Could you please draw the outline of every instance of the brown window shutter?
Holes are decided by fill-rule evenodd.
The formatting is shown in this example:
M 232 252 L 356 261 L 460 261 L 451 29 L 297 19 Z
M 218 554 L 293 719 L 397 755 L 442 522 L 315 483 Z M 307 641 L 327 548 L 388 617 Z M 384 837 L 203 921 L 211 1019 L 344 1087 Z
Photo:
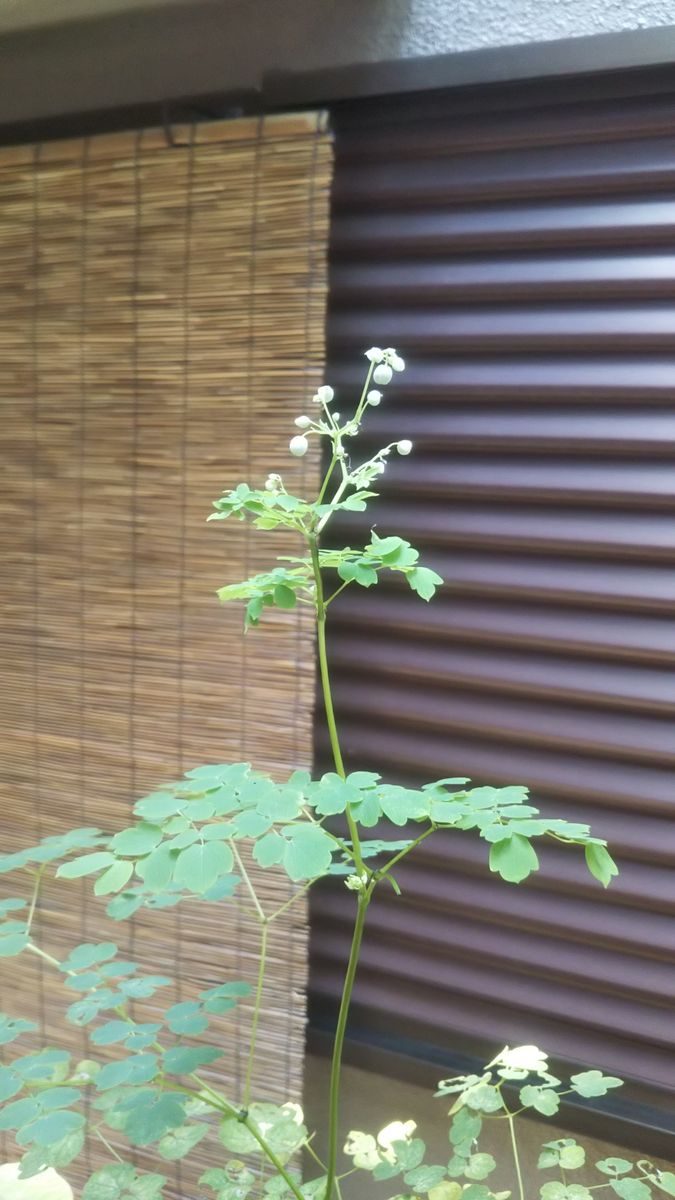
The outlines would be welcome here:
M 356 991 L 352 1036 L 359 1044 L 421 1057 L 439 1066 L 510 1043 L 536 1042 L 567 1063 L 587 1062 L 633 1081 L 624 1104 L 656 1128 L 672 1128 L 675 1079 L 675 723 L 675 94 L 639 76 L 361 102 L 338 109 L 329 330 L 333 382 L 343 394 L 359 382 L 359 356 L 369 345 L 396 346 L 409 363 L 371 419 L 367 436 L 378 446 L 400 435 L 415 441 L 415 454 L 392 464 L 372 514 L 379 532 L 406 535 L 449 583 L 429 607 L 391 583 L 371 593 L 353 587 L 334 606 L 330 647 L 343 740 L 349 766 L 377 769 L 390 779 L 421 782 L 459 773 L 484 783 L 527 783 L 543 811 L 590 822 L 617 853 L 622 874 L 606 894 L 589 878 L 576 851 L 551 849 L 535 879 L 515 889 L 489 876 L 484 848 L 465 835 L 435 837 L 399 875 L 405 899 L 385 891 L 374 910 Z M 312 969 L 313 1023 L 316 1030 L 330 1025 L 348 945 L 352 898 L 336 886 L 315 896 Z M 360 517 L 344 527 L 351 539 L 367 526 Z

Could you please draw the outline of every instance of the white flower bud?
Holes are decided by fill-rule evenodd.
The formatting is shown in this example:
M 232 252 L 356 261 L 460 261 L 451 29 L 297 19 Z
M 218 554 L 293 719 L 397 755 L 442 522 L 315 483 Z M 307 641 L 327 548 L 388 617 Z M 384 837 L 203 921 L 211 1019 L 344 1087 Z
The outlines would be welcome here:
M 372 390 L 367 393 L 366 399 L 368 403 L 373 406 L 379 405 L 382 399 L 382 393 L 377 390 Z
M 378 462 L 374 468 L 378 474 L 383 474 L 386 468 L 386 464 L 383 462 Z
M 380 385 L 385 385 L 389 383 L 393 376 L 392 368 L 389 365 L 382 363 L 375 367 L 373 374 L 373 378 L 376 383 Z
M 334 411 L 332 415 L 335 422 L 339 421 L 340 419 L 340 413 L 336 411 Z
M 397 442 L 396 448 L 399 454 L 405 456 L 409 455 L 412 452 L 413 444 L 409 439 L 404 439 Z
M 394 352 L 389 359 L 389 363 L 395 372 L 402 372 L 405 368 L 405 362 L 403 358 Z
M 334 391 L 329 385 L 322 385 L 317 391 L 316 395 L 321 403 L 330 403 L 334 397 Z
M 378 347 L 373 347 L 365 352 L 365 357 L 372 363 L 381 363 L 384 358 L 384 351 Z
M 264 484 L 265 490 L 272 492 L 278 490 L 282 483 L 281 476 L 275 473 L 270 473 Z
M 300 457 L 305 455 L 309 447 L 308 439 L 302 435 L 297 435 L 290 440 L 289 447 L 290 451 L 293 456 Z
M 346 887 L 350 890 L 360 892 L 364 890 L 367 883 L 367 876 L 365 872 L 360 875 L 353 874 L 347 877 L 344 882 Z
M 305 415 L 302 415 L 295 418 L 294 424 L 301 429 L 308 429 L 312 423 L 311 418 Z

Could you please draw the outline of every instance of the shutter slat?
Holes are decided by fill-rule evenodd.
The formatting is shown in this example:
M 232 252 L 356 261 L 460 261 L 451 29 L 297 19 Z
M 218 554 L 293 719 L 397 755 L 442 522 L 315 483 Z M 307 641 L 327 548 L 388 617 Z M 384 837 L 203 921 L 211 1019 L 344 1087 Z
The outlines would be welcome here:
M 458 774 L 488 784 L 527 783 L 543 812 L 590 823 L 616 850 L 622 873 L 606 893 L 587 875 L 582 856 L 559 846 L 542 849 L 540 874 L 517 889 L 488 875 L 487 848 L 466 835 L 436 835 L 397 873 L 404 900 L 389 892 L 375 902 L 354 997 L 359 1044 L 376 1044 L 387 1029 L 439 1056 L 534 1041 L 570 1062 L 592 1064 L 630 1079 L 660 1114 L 673 1109 L 675 1070 L 675 724 L 675 254 L 675 93 L 649 95 L 576 93 L 572 80 L 567 87 L 456 93 L 357 103 L 338 109 L 328 374 L 344 414 L 361 384 L 360 356 L 369 345 L 396 346 L 408 363 L 372 414 L 358 447 L 364 456 L 401 436 L 416 443 L 411 458 L 392 456 L 371 510 L 341 519 L 339 539 L 357 546 L 370 528 L 407 537 L 448 583 L 428 606 L 412 596 L 401 578 L 379 584 L 376 595 L 352 585 L 332 607 L 329 635 L 338 723 L 349 769 L 369 768 L 409 785 Z M 337 883 L 314 900 L 312 993 L 315 1012 L 335 1011 L 354 901 Z M 318 761 L 330 767 L 329 746 L 319 733 Z

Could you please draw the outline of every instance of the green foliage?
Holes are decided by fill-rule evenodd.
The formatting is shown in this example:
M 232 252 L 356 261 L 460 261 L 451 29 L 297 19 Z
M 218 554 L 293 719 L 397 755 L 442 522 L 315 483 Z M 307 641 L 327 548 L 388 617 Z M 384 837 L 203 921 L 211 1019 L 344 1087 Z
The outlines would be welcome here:
M 404 787 L 369 771 L 345 772 L 331 700 L 324 628 L 330 606 L 347 587 L 371 588 L 387 577 L 429 602 L 443 581 L 406 539 L 369 530 L 358 547 L 327 548 L 320 544 L 324 527 L 336 515 L 364 514 L 392 455 L 409 455 L 413 445 L 405 438 L 358 462 L 356 443 L 366 413 L 383 398 L 371 385 L 385 386 L 405 365 L 395 350 L 372 347 L 362 395 L 347 420 L 332 409 L 333 389 L 323 386 L 314 397 L 317 416 L 299 416 L 289 450 L 302 457 L 313 437 L 327 440 L 331 462 L 318 496 L 311 500 L 289 494 L 280 475 L 270 475 L 262 489 L 242 483 L 217 499 L 209 520 L 248 519 L 258 530 L 291 532 L 300 539 L 299 553 L 278 557 L 270 569 L 220 588 L 219 600 L 244 603 L 246 629 L 258 626 L 266 610 L 290 611 L 303 604 L 317 621 L 319 663 L 335 769 L 314 780 L 303 770 L 280 782 L 244 763 L 199 766 L 136 801 L 130 826 L 113 832 L 88 827 L 43 839 L 35 847 L 0 856 L 0 873 L 30 872 L 32 900 L 10 896 L 0 900 L 0 958 L 31 952 L 55 969 L 60 992 L 70 998 L 66 1019 L 88 1029 L 89 1058 L 74 1064 L 66 1051 L 50 1046 L 22 1055 L 14 1044 L 37 1026 L 0 1013 L 0 1045 L 7 1047 L 0 1068 L 0 1129 L 12 1135 L 22 1157 L 21 1178 L 32 1178 L 46 1167 L 65 1168 L 95 1139 L 109 1150 L 108 1133 L 169 1163 L 182 1161 L 210 1135 L 223 1151 L 223 1164 L 202 1174 L 200 1184 L 220 1200 L 246 1200 L 262 1193 L 266 1200 L 336 1200 L 338 1089 L 343 1030 L 336 1035 L 330 1102 L 328 1160 L 317 1177 L 303 1183 L 291 1160 L 312 1142 L 297 1104 L 273 1104 L 251 1093 L 258 1021 L 265 984 L 264 957 L 269 927 L 316 879 L 340 875 L 357 900 L 356 940 L 375 889 L 384 881 L 401 894 L 393 869 L 431 833 L 478 836 L 488 847 L 490 871 L 516 885 L 540 868 L 537 846 L 542 839 L 583 848 L 589 873 L 606 888 L 618 871 L 604 843 L 586 825 L 543 816 L 521 786 L 471 786 L 465 777 L 450 777 L 419 787 Z M 260 923 L 262 960 L 241 1095 L 229 1098 L 214 1086 L 208 1070 L 224 1053 L 215 1023 L 251 993 L 246 981 L 219 981 L 162 1009 L 157 993 L 171 982 L 120 956 L 115 942 L 82 943 L 60 963 L 35 942 L 33 927 L 43 872 L 49 867 L 63 881 L 89 879 L 111 918 L 122 922 L 142 909 L 163 910 L 184 902 L 222 903 L 233 897 Z M 507 1121 L 516 1147 L 515 1123 L 523 1109 L 552 1117 L 569 1091 L 586 1100 L 603 1096 L 622 1082 L 593 1069 L 575 1074 L 566 1086 L 549 1072 L 546 1056 L 534 1046 L 506 1048 L 482 1072 L 441 1082 L 437 1095 L 451 1098 L 448 1163 L 429 1163 L 414 1122 L 393 1121 L 376 1135 L 351 1131 L 344 1150 L 354 1170 L 368 1170 L 377 1184 L 396 1179 L 400 1200 L 508 1200 L 486 1182 L 497 1167 L 493 1157 L 478 1142 L 487 1121 Z M 167 1178 L 118 1160 L 90 1175 L 81 1200 L 160 1200 Z M 653 1189 L 675 1197 L 675 1174 L 618 1158 L 596 1163 L 602 1187 L 625 1200 L 649 1200 Z M 543 1144 L 538 1166 L 561 1177 L 542 1182 L 540 1200 L 589 1200 L 591 1192 L 565 1175 L 584 1166 L 585 1151 L 571 1138 Z M 246 864 L 252 859 L 261 869 L 282 870 L 299 888 L 274 912 L 258 895 Z M 151 1020 L 137 1020 L 132 1001 L 152 1000 Z M 342 1000 L 347 1011 L 354 979 L 350 973 Z M 212 1043 L 185 1041 L 208 1033 Z M 240 1159 L 252 1155 L 256 1170 Z
M 163 1189 L 166 1179 L 162 1175 L 137 1172 L 135 1168 L 123 1163 L 115 1163 L 96 1171 L 85 1185 L 82 1195 L 82 1200 L 156 1200 L 163 1195 Z

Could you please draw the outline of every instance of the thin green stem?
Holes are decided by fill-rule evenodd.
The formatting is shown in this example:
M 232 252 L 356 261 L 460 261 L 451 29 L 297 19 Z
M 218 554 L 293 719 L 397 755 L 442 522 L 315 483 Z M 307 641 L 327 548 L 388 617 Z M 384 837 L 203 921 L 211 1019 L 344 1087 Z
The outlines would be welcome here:
M 58 969 L 62 971 L 62 964 L 53 956 L 49 954 L 32 942 L 28 942 L 26 949 Z M 65 972 L 70 975 L 74 975 L 76 973 L 72 971 Z
M 30 933 L 37 905 L 42 877 L 46 868 L 46 864 L 42 864 L 36 871 L 35 876 L 35 883 L 31 899 L 29 911 L 27 919 L 26 930 L 27 935 Z
M 118 1152 L 101 1132 L 98 1126 L 94 1126 L 93 1130 L 96 1135 L 109 1152 L 118 1162 L 123 1163 L 124 1161 Z
M 324 603 L 324 607 L 327 608 L 329 604 L 331 604 L 344 589 L 349 586 L 352 580 L 347 580 L 342 583 L 331 596 L 326 599 Z
M 426 830 L 418 838 L 411 842 L 409 846 L 400 851 L 379 869 L 375 873 L 375 877 L 378 879 L 384 878 L 388 872 L 428 837 L 435 832 L 435 825 Z
M 515 1123 L 512 1115 L 509 1111 L 508 1116 L 509 1129 L 519 1194 L 519 1200 L 525 1200 L 525 1192 L 515 1130 Z
M 270 924 L 282 915 L 297 901 L 306 893 L 315 881 L 314 879 L 310 879 L 300 888 L 294 892 L 292 896 L 277 909 L 269 915 L 267 919 Z
M 255 1059 L 256 1045 L 267 959 L 268 936 L 269 931 L 268 922 L 264 921 L 261 925 L 261 936 L 259 956 L 259 964 L 252 1023 L 243 1097 L 243 1105 L 246 1109 L 250 1103 L 253 1072 Z
M 242 877 L 253 902 L 259 920 L 263 923 L 267 921 L 267 917 L 261 906 L 249 875 L 233 839 L 229 839 L 229 844 L 238 867 L 242 875 Z
M 339 1115 L 340 1083 L 344 1042 L 351 1000 L 359 959 L 367 911 L 373 889 L 372 885 L 358 895 L 358 905 L 349 958 L 341 999 L 334 1041 L 331 1066 L 329 1098 L 328 1131 L 327 1177 L 324 1200 L 331 1200 L 335 1185 L 339 1132 Z
M 316 590 L 318 651 L 321 683 L 330 742 L 336 771 L 342 779 L 346 778 L 346 774 L 339 741 L 332 696 L 328 663 L 325 626 L 327 625 L 317 536 L 313 535 L 309 539 L 311 558 Z M 355 868 L 359 875 L 367 874 L 361 853 L 358 829 L 351 812 L 349 804 L 346 806 L 346 814 L 352 845 Z
M 322 503 L 324 497 L 338 459 L 337 453 L 333 453 L 331 460 L 319 492 L 316 503 L 318 504 Z

